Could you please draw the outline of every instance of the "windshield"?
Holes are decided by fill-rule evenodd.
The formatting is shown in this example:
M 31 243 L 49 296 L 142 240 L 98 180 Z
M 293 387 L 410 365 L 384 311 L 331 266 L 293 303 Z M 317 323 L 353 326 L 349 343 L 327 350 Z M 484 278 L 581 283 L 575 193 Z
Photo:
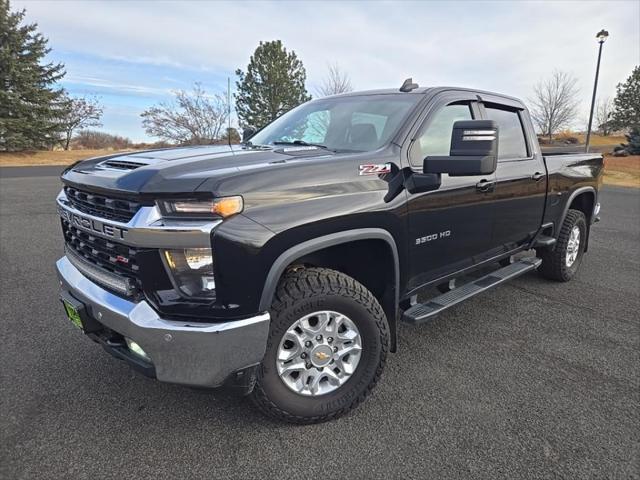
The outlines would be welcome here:
M 337 151 L 371 151 L 379 148 L 388 142 L 410 110 L 421 99 L 419 95 L 395 94 L 383 94 L 321 99 L 305 103 L 288 112 L 264 128 L 250 139 L 251 145 L 271 145 L 285 143 L 315 144 Z

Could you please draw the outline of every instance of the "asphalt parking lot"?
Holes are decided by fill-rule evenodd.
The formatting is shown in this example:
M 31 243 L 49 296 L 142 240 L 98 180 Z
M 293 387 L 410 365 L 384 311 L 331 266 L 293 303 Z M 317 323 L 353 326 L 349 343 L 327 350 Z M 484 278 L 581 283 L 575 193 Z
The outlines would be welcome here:
M 62 252 L 60 229 L 53 202 L 60 185 L 54 175 L 23 178 L 14 174 L 0 177 L 1 341 L 1 412 L 0 477 L 7 479 L 68 478 L 353 478 L 639 478 L 640 470 L 640 190 L 607 187 L 602 194 L 602 221 L 594 227 L 589 251 L 577 279 L 567 284 L 548 283 L 532 273 L 447 311 L 427 326 L 400 328 L 400 353 L 392 355 L 375 393 L 353 413 L 337 421 L 312 427 L 272 423 L 256 412 L 248 401 L 156 382 L 138 375 L 84 337 L 63 317 L 53 265 Z

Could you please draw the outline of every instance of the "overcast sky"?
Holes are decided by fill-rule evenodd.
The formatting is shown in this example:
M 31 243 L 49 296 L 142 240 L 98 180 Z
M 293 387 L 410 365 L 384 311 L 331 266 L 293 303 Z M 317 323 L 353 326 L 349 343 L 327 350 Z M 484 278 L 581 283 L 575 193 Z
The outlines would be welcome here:
M 236 68 L 244 69 L 259 40 L 281 39 L 287 48 L 295 50 L 307 69 L 307 89 L 313 94 L 325 75 L 328 63 L 338 63 L 350 76 L 355 89 L 398 87 L 409 75 L 422 86 L 439 85 L 469 86 L 528 98 L 535 83 L 557 67 L 578 77 L 582 99 L 581 122 L 586 123 L 597 54 L 596 32 L 605 27 L 611 34 L 604 46 L 598 97 L 614 96 L 616 83 L 626 80 L 634 66 L 640 64 L 640 1 L 488 2 L 465 1 L 367 2 L 257 2 L 47 1 L 12 0 L 12 9 L 26 8 L 28 22 L 37 22 L 52 48 L 51 60 L 64 62 L 67 72 L 63 84 L 74 95 L 98 95 L 105 107 L 104 130 L 139 140 L 148 140 L 141 126 L 139 114 L 148 106 L 168 99 L 172 90 L 189 88 L 198 81 L 210 92 L 226 91 L 227 77 L 231 76 L 233 88 Z

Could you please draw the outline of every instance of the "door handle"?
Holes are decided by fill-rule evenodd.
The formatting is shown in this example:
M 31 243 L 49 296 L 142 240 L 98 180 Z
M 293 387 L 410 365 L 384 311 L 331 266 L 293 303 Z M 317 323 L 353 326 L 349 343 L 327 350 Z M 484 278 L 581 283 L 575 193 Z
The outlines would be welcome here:
M 540 180 L 545 176 L 543 173 L 539 172 L 535 172 L 531 177 L 532 179 L 536 181 L 536 182 Z
M 476 184 L 476 189 L 481 192 L 490 192 L 494 191 L 495 186 L 495 182 L 484 179 L 482 180 Z

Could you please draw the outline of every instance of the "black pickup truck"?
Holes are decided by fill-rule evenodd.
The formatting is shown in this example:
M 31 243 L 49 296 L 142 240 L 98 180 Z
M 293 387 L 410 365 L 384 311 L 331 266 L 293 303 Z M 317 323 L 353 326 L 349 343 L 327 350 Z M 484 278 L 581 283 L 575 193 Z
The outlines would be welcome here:
M 65 254 L 57 263 L 63 304 L 70 320 L 112 354 L 157 380 L 199 387 L 228 387 L 250 395 L 263 412 L 288 422 L 309 423 L 332 419 L 352 409 L 369 394 L 382 374 L 388 352 L 396 351 L 398 322 L 423 323 L 450 306 L 533 269 L 555 282 L 573 278 L 587 249 L 591 225 L 598 220 L 603 161 L 601 155 L 584 153 L 542 156 L 526 106 L 517 99 L 494 93 L 458 88 L 421 88 L 407 81 L 400 89 L 352 93 L 310 101 L 288 112 L 239 145 L 186 147 L 121 154 L 82 161 L 65 170 L 57 202 L 65 244 Z

